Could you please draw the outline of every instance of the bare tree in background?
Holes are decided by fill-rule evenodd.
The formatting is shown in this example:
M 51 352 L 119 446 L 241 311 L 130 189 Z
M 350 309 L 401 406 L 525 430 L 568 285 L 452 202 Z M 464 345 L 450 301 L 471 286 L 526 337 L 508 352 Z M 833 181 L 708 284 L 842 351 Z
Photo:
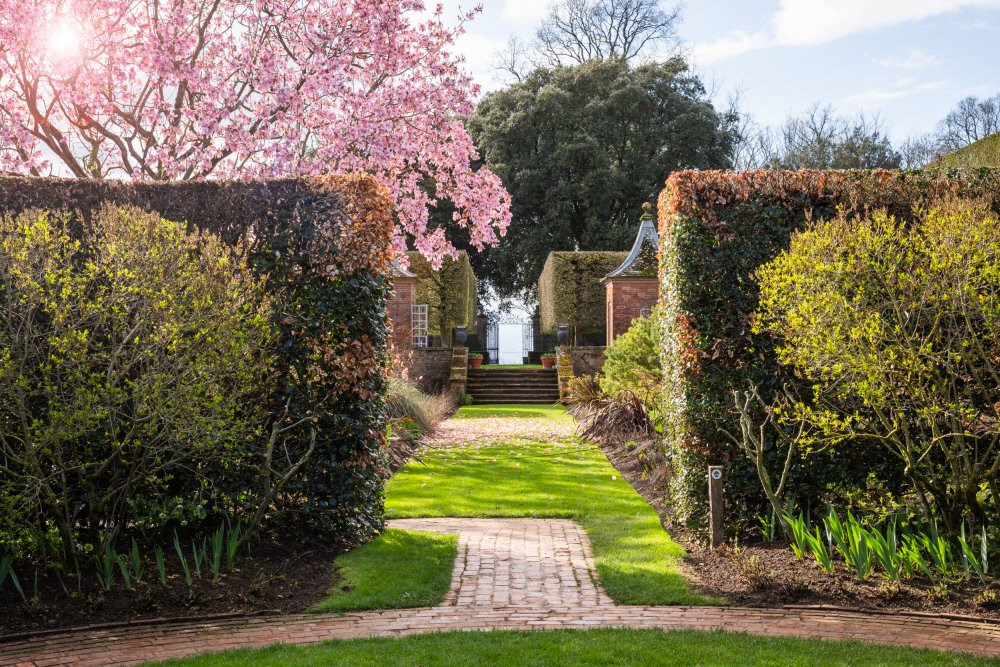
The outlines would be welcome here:
M 933 133 L 920 136 L 911 136 L 904 140 L 898 147 L 903 167 L 907 169 L 916 169 L 928 166 L 943 154 L 940 139 Z
M 790 169 L 845 169 L 898 168 L 903 160 L 900 153 L 893 148 L 889 139 L 884 121 L 879 116 L 861 114 L 851 117 L 837 115 L 831 106 L 821 106 L 816 104 L 803 114 L 790 117 L 779 130 L 777 155 L 772 161 L 771 166 Z
M 680 8 L 676 6 L 668 10 L 662 9 L 658 0 L 560 0 L 551 6 L 549 15 L 537 32 L 537 47 L 544 59 L 554 66 L 579 64 L 597 58 L 619 57 L 629 61 L 643 53 L 647 48 L 674 40 L 676 36 L 676 26 L 680 19 Z
M 742 110 L 742 92 L 736 92 L 729 98 L 725 115 L 730 124 L 730 130 L 734 138 L 733 149 L 733 168 L 738 171 L 768 168 L 773 163 L 777 155 L 777 148 L 772 130 L 757 123 L 750 114 Z
M 534 65 L 530 46 L 512 34 L 503 48 L 495 54 L 495 68 L 508 74 L 518 83 L 523 81 Z
M 972 96 L 964 98 L 938 125 L 938 134 L 941 150 L 945 153 L 957 150 L 1000 131 L 1000 93 L 993 97 L 982 99 Z
M 573 66 L 590 60 L 616 57 L 631 61 L 649 54 L 658 46 L 671 45 L 676 42 L 676 28 L 681 16 L 680 5 L 663 10 L 660 0 L 558 0 L 550 8 L 549 14 L 537 31 L 535 41 L 526 45 L 513 38 L 497 55 L 497 68 L 522 81 L 528 69 L 539 66 L 548 67 Z

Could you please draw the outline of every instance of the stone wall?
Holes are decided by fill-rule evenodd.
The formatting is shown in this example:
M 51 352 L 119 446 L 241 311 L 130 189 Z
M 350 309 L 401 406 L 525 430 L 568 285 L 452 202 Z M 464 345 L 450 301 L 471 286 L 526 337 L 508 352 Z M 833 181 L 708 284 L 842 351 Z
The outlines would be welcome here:
M 601 372 L 605 361 L 605 346 L 558 346 L 556 350 L 557 358 L 556 366 L 561 398 L 565 397 L 567 387 L 570 378 L 577 376 L 596 374 Z
M 452 372 L 452 347 L 438 347 L 436 348 L 408 348 L 401 354 L 406 370 L 406 377 L 416 384 L 423 392 L 431 394 L 439 394 L 449 389 Z
M 616 337 L 629 329 L 634 319 L 640 316 L 644 310 L 651 309 L 656 303 L 658 299 L 658 285 L 656 279 L 650 278 L 636 278 L 623 277 L 608 280 L 606 284 L 606 301 L 607 333 L 606 344 L 610 345 Z
M 570 348 L 572 361 L 572 368 L 573 374 L 577 376 L 594 374 L 601 372 L 605 361 L 605 346 L 575 346 Z

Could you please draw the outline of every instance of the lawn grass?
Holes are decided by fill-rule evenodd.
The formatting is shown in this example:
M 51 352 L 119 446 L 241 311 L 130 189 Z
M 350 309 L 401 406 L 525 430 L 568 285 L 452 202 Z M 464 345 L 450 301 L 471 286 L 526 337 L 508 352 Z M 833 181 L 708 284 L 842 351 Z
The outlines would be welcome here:
M 598 576 L 606 592 L 619 604 L 710 604 L 719 602 L 694 593 L 677 565 L 684 552 L 662 528 L 657 514 L 619 474 L 595 445 L 570 438 L 559 442 L 521 442 L 513 444 L 458 447 L 427 450 L 396 473 L 387 486 L 387 518 L 436 517 L 518 517 L 569 518 L 578 521 L 586 531 L 592 544 Z M 465 419 L 480 416 L 517 416 L 526 406 L 486 406 L 463 407 L 459 414 Z M 530 406 L 532 410 L 553 419 L 571 419 L 562 407 Z
M 569 424 L 573 424 L 574 420 L 561 404 L 482 404 L 463 406 L 452 417 L 464 419 L 503 417 L 508 418 L 533 418 L 546 419 Z
M 279 665 L 286 667 L 349 665 L 449 666 L 472 665 L 525 665 L 540 666 L 591 665 L 766 666 L 799 667 L 870 666 L 975 667 L 997 666 L 998 661 L 953 654 L 843 642 L 760 637 L 717 632 L 599 629 L 582 631 L 567 630 L 524 632 L 453 632 L 388 639 L 341 640 L 305 646 L 274 646 L 257 650 L 240 650 L 169 662 L 169 665 L 199 667 L 242 667 L 248 665 Z
M 336 582 L 327 599 L 313 606 L 309 611 L 320 612 L 334 612 L 435 606 L 440 603 L 448 592 L 457 551 L 457 535 L 388 529 L 371 543 L 340 556 L 334 561 Z

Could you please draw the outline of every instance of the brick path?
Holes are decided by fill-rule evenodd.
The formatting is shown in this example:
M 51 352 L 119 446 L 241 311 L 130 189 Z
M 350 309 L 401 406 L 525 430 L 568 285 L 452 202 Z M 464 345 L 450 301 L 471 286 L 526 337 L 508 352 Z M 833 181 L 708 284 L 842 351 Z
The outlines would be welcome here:
M 467 607 L 536 607 L 589 608 L 613 605 L 612 601 L 595 582 L 593 560 L 586 534 L 577 523 L 566 520 L 507 519 L 408 519 L 389 521 L 391 527 L 412 530 L 458 533 L 459 537 L 459 551 L 450 591 L 444 603 Z
M 391 637 L 445 630 L 535 629 L 617 627 L 714 630 L 835 640 L 847 639 L 1000 657 L 1000 624 L 917 615 L 884 615 L 814 609 L 760 609 L 756 608 L 615 606 L 595 583 L 589 543 L 580 527 L 570 521 L 518 519 L 416 519 L 391 522 L 394 527 L 458 533 L 460 549 L 449 596 L 440 607 L 345 614 L 309 614 L 86 630 L 0 644 L 0 665 L 90 665 L 131 664 L 243 647 L 260 647 L 276 643 L 304 644 L 327 640 L 380 636 Z

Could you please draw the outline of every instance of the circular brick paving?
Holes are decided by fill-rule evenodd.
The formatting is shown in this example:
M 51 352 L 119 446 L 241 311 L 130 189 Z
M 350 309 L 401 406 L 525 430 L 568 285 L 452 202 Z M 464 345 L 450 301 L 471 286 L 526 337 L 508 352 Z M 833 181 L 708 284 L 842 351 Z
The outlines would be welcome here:
M 572 521 L 519 519 L 414 519 L 391 521 L 393 527 L 459 533 L 459 551 L 450 592 L 441 607 L 345 614 L 304 614 L 275 617 L 238 618 L 211 622 L 189 622 L 77 631 L 0 644 L 0 665 L 80 665 L 132 664 L 237 648 L 377 636 L 388 637 L 447 630 L 517 630 L 612 627 L 741 631 L 761 635 L 859 641 L 961 652 L 1000 658 L 1000 625 L 970 620 L 950 620 L 928 615 L 890 615 L 816 609 L 759 609 L 716 607 L 659 607 L 614 605 L 596 582 L 589 544 L 582 529 Z

